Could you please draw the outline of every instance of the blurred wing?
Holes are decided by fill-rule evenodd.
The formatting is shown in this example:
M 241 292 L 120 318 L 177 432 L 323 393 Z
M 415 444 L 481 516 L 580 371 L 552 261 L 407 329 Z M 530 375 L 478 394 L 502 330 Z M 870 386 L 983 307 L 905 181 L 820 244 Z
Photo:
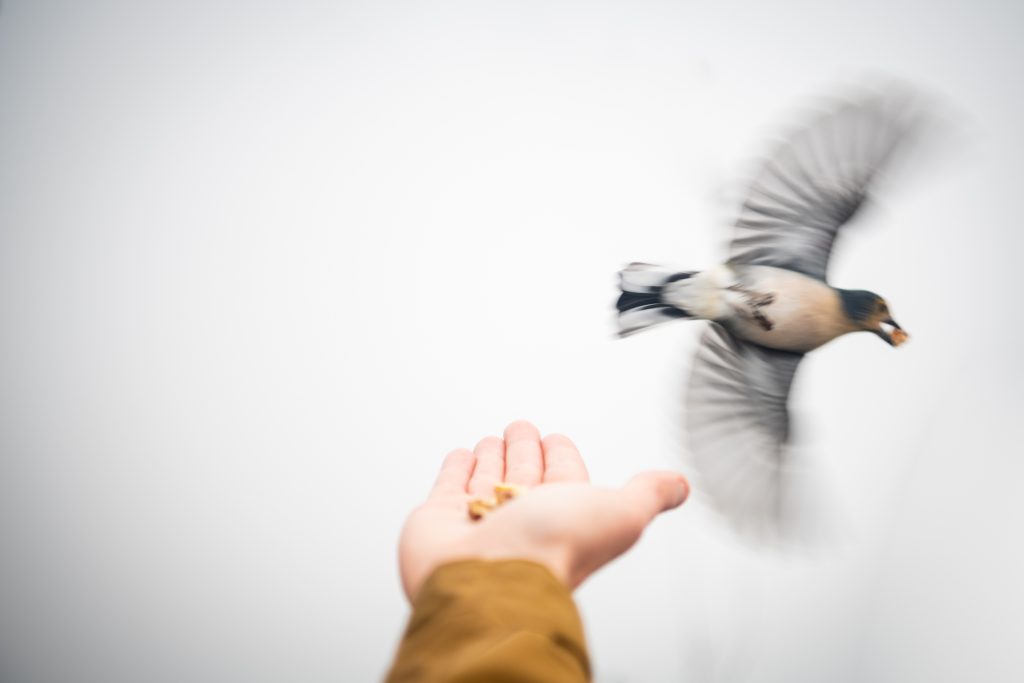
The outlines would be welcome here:
M 764 161 L 754 178 L 740 212 L 729 251 L 729 264 L 758 264 L 787 268 L 824 281 L 832 248 L 838 230 L 854 216 L 866 198 L 869 187 L 897 149 L 910 138 L 922 119 L 922 111 L 916 99 L 906 91 L 892 89 L 886 93 L 866 95 L 837 104 L 788 136 Z
M 787 494 L 785 451 L 789 435 L 788 395 L 802 354 L 771 350 L 739 340 L 720 325 L 712 324 L 704 333 L 692 367 L 686 399 L 686 417 L 690 455 L 697 479 L 697 489 L 704 492 L 712 505 L 743 531 L 759 537 L 778 532 L 784 522 L 782 518 L 791 508 L 784 499 Z

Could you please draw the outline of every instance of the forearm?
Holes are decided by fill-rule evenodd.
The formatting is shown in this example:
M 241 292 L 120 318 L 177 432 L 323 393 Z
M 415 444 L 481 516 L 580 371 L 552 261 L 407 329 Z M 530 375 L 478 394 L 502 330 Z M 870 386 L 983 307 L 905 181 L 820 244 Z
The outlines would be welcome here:
M 491 561 L 467 560 L 441 566 L 429 577 L 416 596 L 411 617 L 386 683 L 484 683 L 583 683 L 591 678 L 582 625 L 569 590 L 542 565 L 522 560 Z

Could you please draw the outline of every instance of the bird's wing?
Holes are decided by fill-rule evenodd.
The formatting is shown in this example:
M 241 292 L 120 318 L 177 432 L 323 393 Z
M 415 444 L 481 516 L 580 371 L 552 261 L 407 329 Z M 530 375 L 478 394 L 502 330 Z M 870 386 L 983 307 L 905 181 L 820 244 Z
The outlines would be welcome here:
M 689 452 L 699 491 L 703 492 L 712 506 L 747 534 L 763 538 L 768 534 L 777 535 L 793 510 L 785 458 L 789 433 L 788 397 L 802 354 L 772 350 L 740 340 L 718 324 L 712 324 L 704 333 L 692 367 L 685 403 Z
M 872 184 L 898 148 L 908 141 L 919 127 L 923 111 L 919 98 L 904 90 L 891 88 L 881 93 L 861 94 L 831 106 L 788 135 L 762 163 L 755 175 L 739 213 L 729 251 L 729 264 L 758 264 L 787 268 L 825 281 L 833 243 L 840 228 L 849 221 L 862 205 Z

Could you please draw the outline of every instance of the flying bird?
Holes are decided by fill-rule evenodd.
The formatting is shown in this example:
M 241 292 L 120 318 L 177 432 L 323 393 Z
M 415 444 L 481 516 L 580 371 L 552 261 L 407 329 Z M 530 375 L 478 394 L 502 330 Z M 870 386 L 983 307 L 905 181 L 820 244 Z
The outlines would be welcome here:
M 803 356 L 842 335 L 867 331 L 895 348 L 907 341 L 909 334 L 896 322 L 888 302 L 874 291 L 834 288 L 827 281 L 828 264 L 838 233 L 861 210 L 885 168 L 919 131 L 922 111 L 917 98 L 905 90 L 888 89 L 878 92 L 861 92 L 834 102 L 792 132 L 764 159 L 754 176 L 739 211 L 726 262 L 702 271 L 676 271 L 645 263 L 631 263 L 620 272 L 621 293 L 617 302 L 619 332 L 623 337 L 663 322 L 681 319 L 709 320 L 691 367 L 685 403 L 686 432 L 691 461 L 711 504 L 743 531 L 762 538 L 767 534 L 783 538 L 795 512 L 787 452 L 791 429 L 787 404 L 793 380 Z

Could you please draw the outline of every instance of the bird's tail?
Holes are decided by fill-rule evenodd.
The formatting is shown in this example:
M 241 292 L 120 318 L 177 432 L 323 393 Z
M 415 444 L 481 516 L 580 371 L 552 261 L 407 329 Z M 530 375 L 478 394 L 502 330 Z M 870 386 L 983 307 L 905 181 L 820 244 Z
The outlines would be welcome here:
M 620 285 L 621 293 L 617 301 L 619 336 L 626 336 L 660 323 L 672 320 L 694 318 L 692 313 L 669 303 L 664 300 L 662 295 L 667 285 L 694 276 L 696 272 L 674 271 L 649 264 L 633 262 L 620 271 Z

